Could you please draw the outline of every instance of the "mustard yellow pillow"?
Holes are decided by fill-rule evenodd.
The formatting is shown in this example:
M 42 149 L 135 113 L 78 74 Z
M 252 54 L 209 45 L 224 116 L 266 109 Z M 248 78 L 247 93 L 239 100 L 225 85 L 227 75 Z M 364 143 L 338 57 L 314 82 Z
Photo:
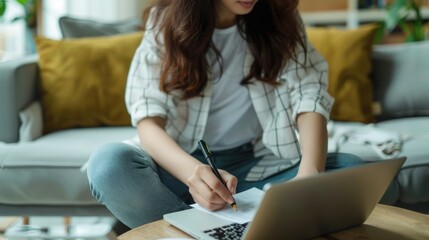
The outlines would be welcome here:
M 124 98 L 126 79 L 132 58 L 143 36 L 143 32 L 130 34 L 105 37 L 84 38 L 65 40 L 53 40 L 39 37 L 36 41 L 39 55 L 40 81 L 41 85 L 41 95 L 44 123 L 44 132 L 46 133 L 62 129 L 79 127 L 112 126 L 130 125 L 130 118 L 126 110 Z
M 329 65 L 329 84 L 328 91 L 335 99 L 331 114 L 331 119 L 341 121 L 357 121 L 366 123 L 375 121 L 372 110 L 372 84 L 369 77 L 372 65 L 371 58 L 373 41 L 377 26 L 371 24 L 352 30 L 343 30 L 331 27 L 321 28 L 317 28 L 307 27 L 307 33 L 310 41 L 320 54 L 325 57 Z

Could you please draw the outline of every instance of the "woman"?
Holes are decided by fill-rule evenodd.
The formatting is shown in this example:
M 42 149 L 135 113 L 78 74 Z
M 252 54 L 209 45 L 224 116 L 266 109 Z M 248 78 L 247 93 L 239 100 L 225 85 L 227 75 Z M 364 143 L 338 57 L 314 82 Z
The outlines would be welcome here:
M 102 203 L 120 220 L 131 228 L 162 218 L 163 214 L 188 208 L 188 204 L 196 202 L 210 210 L 217 210 L 234 201 L 231 194 L 255 187 L 263 189 L 264 185 L 312 175 L 331 169 L 360 164 L 360 159 L 351 155 L 339 154 L 327 156 L 327 135 L 326 124 L 333 101 L 327 92 L 327 63 L 308 43 L 297 10 L 298 0 L 157 0 L 146 12 L 148 19 L 144 38 L 134 57 L 129 74 L 126 92 L 126 101 L 133 125 L 137 127 L 138 137 L 132 144 L 120 143 L 109 144 L 97 150 L 91 157 L 88 168 L 88 175 L 93 195 Z M 212 149 L 226 187 L 215 176 L 197 147 L 199 139 L 204 139 Z

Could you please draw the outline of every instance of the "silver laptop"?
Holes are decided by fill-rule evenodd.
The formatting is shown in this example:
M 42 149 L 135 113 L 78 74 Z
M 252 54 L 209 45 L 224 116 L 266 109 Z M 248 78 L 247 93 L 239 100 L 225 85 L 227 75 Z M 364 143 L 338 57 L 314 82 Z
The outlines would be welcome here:
M 245 224 L 238 224 L 215 216 L 196 209 L 189 209 L 164 215 L 164 220 L 185 232 L 198 239 L 306 239 L 332 233 L 344 229 L 360 225 L 365 221 L 381 198 L 407 158 L 399 158 L 373 163 L 369 163 L 361 166 L 337 170 L 298 180 L 277 184 L 268 189 L 263 198 L 252 222 Z

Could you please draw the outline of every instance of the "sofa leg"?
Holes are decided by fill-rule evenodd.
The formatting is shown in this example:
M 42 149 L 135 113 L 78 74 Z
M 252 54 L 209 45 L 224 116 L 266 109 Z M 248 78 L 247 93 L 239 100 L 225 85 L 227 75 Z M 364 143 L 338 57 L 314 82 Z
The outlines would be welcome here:
M 66 233 L 70 233 L 71 223 L 71 217 L 69 216 L 64 216 L 63 221 L 64 221 L 64 225 Z
M 69 216 L 64 216 L 64 220 L 62 221 L 64 221 L 64 225 L 67 225 L 65 226 L 70 225 L 71 225 L 71 217 Z
M 28 216 L 24 216 L 23 219 L 23 225 L 29 225 L 30 223 L 30 217 Z

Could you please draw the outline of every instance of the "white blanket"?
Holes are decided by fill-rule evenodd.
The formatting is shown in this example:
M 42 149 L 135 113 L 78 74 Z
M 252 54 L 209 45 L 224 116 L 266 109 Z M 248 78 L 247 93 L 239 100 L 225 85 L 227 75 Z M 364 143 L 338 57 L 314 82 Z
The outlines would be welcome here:
M 343 144 L 353 144 L 370 146 L 382 159 L 397 157 L 401 153 L 401 149 L 403 142 L 406 138 L 397 132 L 380 128 L 375 124 L 370 124 L 366 125 L 361 123 L 340 123 L 331 121 L 328 125 L 328 133 L 330 138 L 328 151 L 333 152 L 338 152 Z

